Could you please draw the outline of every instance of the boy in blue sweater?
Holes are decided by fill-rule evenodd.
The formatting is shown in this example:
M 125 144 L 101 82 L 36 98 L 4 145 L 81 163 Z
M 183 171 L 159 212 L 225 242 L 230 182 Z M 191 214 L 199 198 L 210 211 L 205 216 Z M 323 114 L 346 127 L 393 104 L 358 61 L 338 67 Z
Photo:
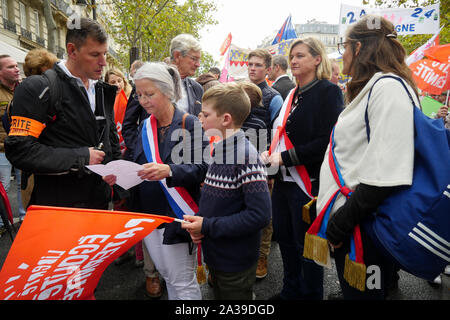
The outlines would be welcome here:
M 270 221 L 271 203 L 264 166 L 260 160 L 258 153 L 251 143 L 247 140 L 240 128 L 250 112 L 250 100 L 242 87 L 234 83 L 228 83 L 211 88 L 203 95 L 202 112 L 202 124 L 207 136 L 221 136 L 222 140 L 215 145 L 211 161 L 202 190 L 199 206 L 199 213 L 195 216 L 183 216 L 188 223 L 181 224 L 190 234 L 194 243 L 202 243 L 204 259 L 209 268 L 212 278 L 215 299 L 230 299 L 249 300 L 253 298 L 253 289 L 259 252 L 261 231 Z

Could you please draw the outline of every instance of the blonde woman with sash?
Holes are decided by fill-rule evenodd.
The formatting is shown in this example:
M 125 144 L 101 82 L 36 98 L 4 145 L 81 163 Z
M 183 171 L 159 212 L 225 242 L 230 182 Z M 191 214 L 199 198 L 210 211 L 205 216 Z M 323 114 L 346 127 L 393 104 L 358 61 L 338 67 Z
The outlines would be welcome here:
M 182 219 L 183 214 L 193 215 L 197 213 L 197 205 L 200 193 L 200 183 L 204 180 L 208 166 L 203 160 L 203 149 L 208 147 L 208 141 L 204 139 L 200 122 L 195 116 L 186 114 L 175 106 L 175 101 L 179 100 L 181 92 L 179 72 L 175 68 L 162 63 L 146 63 L 135 73 L 136 94 L 140 103 L 150 116 L 140 125 L 138 139 L 134 149 L 133 160 L 145 168 L 137 173 L 144 181 L 138 187 L 136 205 L 140 212 L 169 216 Z M 162 225 L 143 240 L 157 269 L 165 281 L 169 300 L 201 300 L 201 292 L 196 278 L 195 267 L 196 251 L 187 232 L 181 228 L 181 223 L 176 222 Z
M 323 269 L 312 261 L 302 257 L 305 232 L 313 218 L 302 220 L 302 207 L 311 201 L 318 193 L 320 167 L 327 147 L 331 131 L 343 106 L 343 98 L 340 88 L 329 81 L 331 77 L 331 64 L 327 57 L 323 44 L 318 40 L 311 37 L 293 42 L 289 55 L 291 71 L 297 82 L 297 86 L 290 93 L 273 125 L 275 134 L 269 151 L 262 154 L 263 161 L 271 165 L 269 172 L 279 166 L 275 181 L 272 197 L 274 238 L 278 241 L 283 261 L 284 278 L 282 292 L 273 299 L 323 299 Z

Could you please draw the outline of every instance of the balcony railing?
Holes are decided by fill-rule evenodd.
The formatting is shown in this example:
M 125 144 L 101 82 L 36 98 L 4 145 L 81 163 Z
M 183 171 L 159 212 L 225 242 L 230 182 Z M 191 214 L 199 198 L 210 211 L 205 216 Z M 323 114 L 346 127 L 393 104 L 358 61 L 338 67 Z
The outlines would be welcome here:
M 21 28 L 21 35 L 26 38 L 30 40 L 32 40 L 32 35 L 31 31 L 29 31 L 23 28 Z
M 40 46 L 45 47 L 45 39 L 40 37 L 36 35 L 36 41 Z
M 5 18 L 3 18 L 3 25 L 4 29 L 5 29 L 14 33 L 16 33 L 16 23 L 13 22 Z

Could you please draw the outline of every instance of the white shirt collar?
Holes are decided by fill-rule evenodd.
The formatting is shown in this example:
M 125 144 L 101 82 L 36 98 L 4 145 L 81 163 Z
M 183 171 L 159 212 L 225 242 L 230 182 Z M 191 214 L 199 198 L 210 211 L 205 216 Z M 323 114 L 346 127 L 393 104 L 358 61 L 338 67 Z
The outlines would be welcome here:
M 280 78 L 285 77 L 290 77 L 286 74 L 282 74 L 284 75 L 281 75 L 278 77 L 276 79 L 273 83 L 276 83 Z

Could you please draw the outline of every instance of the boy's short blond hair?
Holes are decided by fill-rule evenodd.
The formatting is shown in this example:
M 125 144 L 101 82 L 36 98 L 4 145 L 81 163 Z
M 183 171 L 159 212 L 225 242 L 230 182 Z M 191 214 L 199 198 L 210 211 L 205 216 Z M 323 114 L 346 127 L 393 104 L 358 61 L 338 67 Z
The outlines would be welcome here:
M 250 105 L 250 100 L 247 94 L 239 84 L 235 83 L 226 83 L 224 84 L 216 85 L 205 92 L 202 99 L 203 103 L 209 102 L 218 115 L 222 115 L 225 113 L 229 113 L 232 117 L 233 124 L 237 127 L 241 127 L 244 122 L 250 113 L 251 103 Z

